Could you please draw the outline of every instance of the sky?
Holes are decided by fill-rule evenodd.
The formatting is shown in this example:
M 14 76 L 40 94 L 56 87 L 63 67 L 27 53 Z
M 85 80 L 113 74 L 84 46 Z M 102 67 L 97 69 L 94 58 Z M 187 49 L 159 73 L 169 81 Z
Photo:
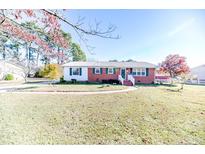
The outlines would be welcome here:
M 88 60 L 93 60 L 106 61 L 115 59 L 120 60 L 125 60 L 132 59 L 138 61 L 146 61 L 155 64 L 157 64 L 164 60 L 167 55 L 172 54 L 178 54 L 187 57 L 187 62 L 190 67 L 194 67 L 205 63 L 205 10 L 144 10 L 139 10 L 70 10 L 66 11 L 66 16 L 68 20 L 75 23 L 79 17 L 84 18 L 84 29 L 89 28 L 89 25 L 95 25 L 94 20 L 101 22 L 101 28 L 104 29 L 110 24 L 114 24 L 117 28 L 113 35 L 120 35 L 120 39 L 105 39 L 93 36 L 85 36 L 88 40 L 87 44 L 96 48 L 89 52 L 75 31 L 67 25 L 63 25 L 63 29 L 71 34 L 74 42 L 79 43 L 86 54 Z

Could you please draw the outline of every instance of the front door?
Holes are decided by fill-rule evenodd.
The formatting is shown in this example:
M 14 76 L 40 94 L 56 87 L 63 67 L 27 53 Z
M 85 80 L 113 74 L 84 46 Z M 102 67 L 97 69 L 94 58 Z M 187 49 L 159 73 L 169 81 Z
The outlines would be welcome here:
M 122 68 L 121 71 L 121 75 L 124 80 L 126 76 L 126 72 L 125 68 Z

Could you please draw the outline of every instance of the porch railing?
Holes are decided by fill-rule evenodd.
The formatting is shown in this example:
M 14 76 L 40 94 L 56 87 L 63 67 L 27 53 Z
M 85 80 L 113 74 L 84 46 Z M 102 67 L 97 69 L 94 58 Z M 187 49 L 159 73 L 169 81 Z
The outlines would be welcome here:
M 135 84 L 135 77 L 134 79 L 133 75 L 128 75 L 128 81 L 129 79 L 132 83 L 134 87 Z
M 118 79 L 121 83 L 123 85 L 124 84 L 124 80 L 121 75 L 118 75 Z

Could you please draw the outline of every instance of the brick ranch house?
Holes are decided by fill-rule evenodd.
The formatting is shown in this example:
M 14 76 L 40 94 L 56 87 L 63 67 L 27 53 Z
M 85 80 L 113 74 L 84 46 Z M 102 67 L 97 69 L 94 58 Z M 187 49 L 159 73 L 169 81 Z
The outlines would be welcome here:
M 143 83 L 147 84 L 154 83 L 155 77 L 155 72 L 156 66 L 153 64 L 145 62 L 70 62 L 68 63 L 63 65 L 64 71 L 64 80 L 69 81 L 75 80 L 78 81 L 98 82 L 102 82 L 108 80 L 115 80 L 124 85 L 134 85 L 137 83 Z

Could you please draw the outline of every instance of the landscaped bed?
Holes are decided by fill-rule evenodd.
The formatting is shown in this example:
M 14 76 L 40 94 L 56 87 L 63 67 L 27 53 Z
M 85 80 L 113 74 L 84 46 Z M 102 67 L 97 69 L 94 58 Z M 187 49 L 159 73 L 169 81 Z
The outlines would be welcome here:
M 205 144 L 205 86 L 185 86 L 183 91 L 178 92 L 177 87 L 157 86 L 142 86 L 135 91 L 117 94 L 89 95 L 57 95 L 59 94 L 50 95 L 2 93 L 0 95 L 0 144 Z
M 105 91 L 109 91 L 118 90 L 127 89 L 127 87 L 126 86 L 118 85 L 100 84 L 68 84 L 62 85 L 56 84 L 52 84 L 50 85 L 46 85 L 32 86 L 25 88 L 20 88 L 16 89 L 17 91 L 24 92 L 88 92 Z

